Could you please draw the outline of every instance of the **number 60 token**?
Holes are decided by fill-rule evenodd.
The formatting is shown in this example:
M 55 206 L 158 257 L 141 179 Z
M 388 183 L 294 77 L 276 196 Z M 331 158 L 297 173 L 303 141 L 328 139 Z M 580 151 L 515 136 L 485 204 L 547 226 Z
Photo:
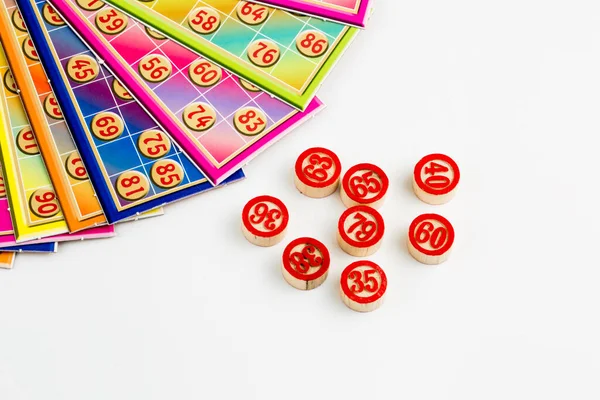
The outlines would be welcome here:
M 423 214 L 416 218 L 410 226 L 408 234 L 408 248 L 411 255 L 418 261 L 425 264 L 432 265 L 440 264 L 447 260 L 449 256 L 454 242 L 455 234 L 452 224 L 445 218 L 437 214 Z
M 355 311 L 362 312 L 370 312 L 375 310 L 380 307 L 383 303 L 387 287 L 387 278 L 383 270 L 376 264 L 370 261 L 359 261 L 349 265 L 342 273 L 340 283 L 340 292 L 343 302 L 350 308 Z

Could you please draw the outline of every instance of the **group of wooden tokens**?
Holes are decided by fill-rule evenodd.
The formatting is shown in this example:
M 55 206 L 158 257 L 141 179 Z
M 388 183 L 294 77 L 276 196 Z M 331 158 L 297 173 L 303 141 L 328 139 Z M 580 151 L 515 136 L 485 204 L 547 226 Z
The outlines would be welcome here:
M 295 185 L 302 194 L 312 198 L 324 198 L 333 194 L 340 188 L 340 198 L 347 208 L 338 220 L 337 241 L 343 251 L 355 257 L 367 257 L 376 253 L 381 246 L 385 231 L 384 219 L 377 209 L 382 206 L 389 188 L 389 179 L 383 170 L 375 165 L 364 163 L 353 166 L 342 176 L 342 167 L 338 156 L 328 149 L 317 147 L 306 150 L 298 157 L 295 167 Z M 286 246 L 282 258 L 282 275 L 290 285 L 301 290 L 311 290 L 320 286 L 327 278 L 331 261 L 329 250 L 322 242 L 310 237 L 303 237 L 294 240 Z M 383 302 L 387 287 L 387 278 L 382 268 L 371 261 L 361 260 L 348 265 L 341 274 L 340 285 L 340 294 L 344 303 L 354 311 L 367 312 L 378 309 Z M 412 257 L 423 264 L 436 265 L 448 260 L 454 241 L 454 230 L 452 224 L 441 215 L 431 213 L 417 216 L 408 229 L 407 247 Z M 256 245 L 266 247 L 274 246 L 284 240 L 289 220 L 288 209 L 282 201 L 272 196 L 259 196 L 249 201 L 243 209 L 242 218 L 242 230 L 247 240 Z M 421 159 L 415 166 L 413 177 L 413 189 L 418 198 L 431 205 L 439 205 L 449 202 L 455 195 L 460 179 L 460 171 L 454 160 L 444 154 L 431 154 Z

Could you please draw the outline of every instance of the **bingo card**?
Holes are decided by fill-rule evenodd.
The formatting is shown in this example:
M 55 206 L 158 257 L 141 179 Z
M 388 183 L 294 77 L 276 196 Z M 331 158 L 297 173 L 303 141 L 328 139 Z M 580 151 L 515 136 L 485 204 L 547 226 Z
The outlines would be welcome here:
M 291 11 L 314 16 L 341 23 L 356 26 L 364 29 L 370 15 L 371 5 L 371 0 L 257 0 L 257 2 L 276 7 L 286 9 Z

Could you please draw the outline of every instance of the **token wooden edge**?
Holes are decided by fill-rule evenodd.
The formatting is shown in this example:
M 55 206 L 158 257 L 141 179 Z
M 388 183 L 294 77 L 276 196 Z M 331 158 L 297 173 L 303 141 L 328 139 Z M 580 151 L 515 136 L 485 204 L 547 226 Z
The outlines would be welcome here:
M 297 289 L 305 291 L 309 291 L 317 288 L 323 284 L 326 280 L 329 274 L 329 270 L 319 277 L 313 280 L 302 280 L 298 279 L 290 274 L 285 267 L 284 261 L 282 264 L 282 274 L 287 283 L 293 287 Z
M 428 265 L 438 265 L 446 262 L 449 258 L 452 251 L 452 248 L 442 254 L 438 256 L 433 256 L 424 254 L 414 247 L 411 241 L 409 236 L 407 239 L 407 244 L 410 255 L 417 261 L 423 264 Z
M 308 185 L 301 181 L 296 172 L 294 181 L 296 187 L 300 193 L 308 197 L 316 199 L 320 199 L 325 198 L 330 196 L 336 192 L 339 186 L 340 182 L 340 178 L 330 185 L 323 187 L 315 187 Z
M 386 196 L 387 198 L 387 193 L 380 199 L 372 203 L 364 203 L 358 202 L 350 198 L 346 192 L 343 185 L 340 185 L 341 189 L 340 191 L 340 195 L 342 202 L 347 208 L 351 208 L 357 206 L 362 206 L 360 205 L 368 206 L 372 208 L 377 209 L 381 208 L 385 202 Z
M 368 303 L 359 303 L 354 301 L 347 296 L 346 296 L 340 282 L 340 289 L 339 289 L 342 300 L 345 305 L 352 310 L 357 312 L 366 313 L 374 311 L 380 308 L 384 304 L 386 295 L 385 293 L 384 295 L 374 302 Z
M 260 247 L 270 247 L 274 246 L 278 244 L 285 238 L 287 231 L 287 225 L 279 234 L 269 237 L 265 237 L 256 235 L 249 231 L 242 220 L 242 230 L 245 237 L 249 242 Z
M 451 201 L 455 197 L 458 187 L 458 186 L 448 193 L 440 195 L 431 194 L 422 189 L 418 184 L 415 177 L 413 175 L 413 189 L 416 196 L 422 201 L 428 204 L 433 205 L 442 205 L 447 203 Z

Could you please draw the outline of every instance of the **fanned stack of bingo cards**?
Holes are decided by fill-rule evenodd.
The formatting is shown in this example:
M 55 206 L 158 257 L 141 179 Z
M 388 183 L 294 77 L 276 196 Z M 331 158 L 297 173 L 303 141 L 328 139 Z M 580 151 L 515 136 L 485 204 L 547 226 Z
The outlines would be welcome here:
M 0 191 L 0 266 L 12 267 L 15 252 L 56 252 L 57 242 L 112 237 L 115 233 L 115 224 L 163 215 L 162 206 L 245 178 L 242 166 L 322 109 L 324 104 L 316 97 L 316 91 L 370 15 L 369 0 L 264 0 L 257 2 L 229 0 L 4 0 L 0 12 L 0 71 L 3 87 L 0 99 L 0 145 L 2 172 Z

